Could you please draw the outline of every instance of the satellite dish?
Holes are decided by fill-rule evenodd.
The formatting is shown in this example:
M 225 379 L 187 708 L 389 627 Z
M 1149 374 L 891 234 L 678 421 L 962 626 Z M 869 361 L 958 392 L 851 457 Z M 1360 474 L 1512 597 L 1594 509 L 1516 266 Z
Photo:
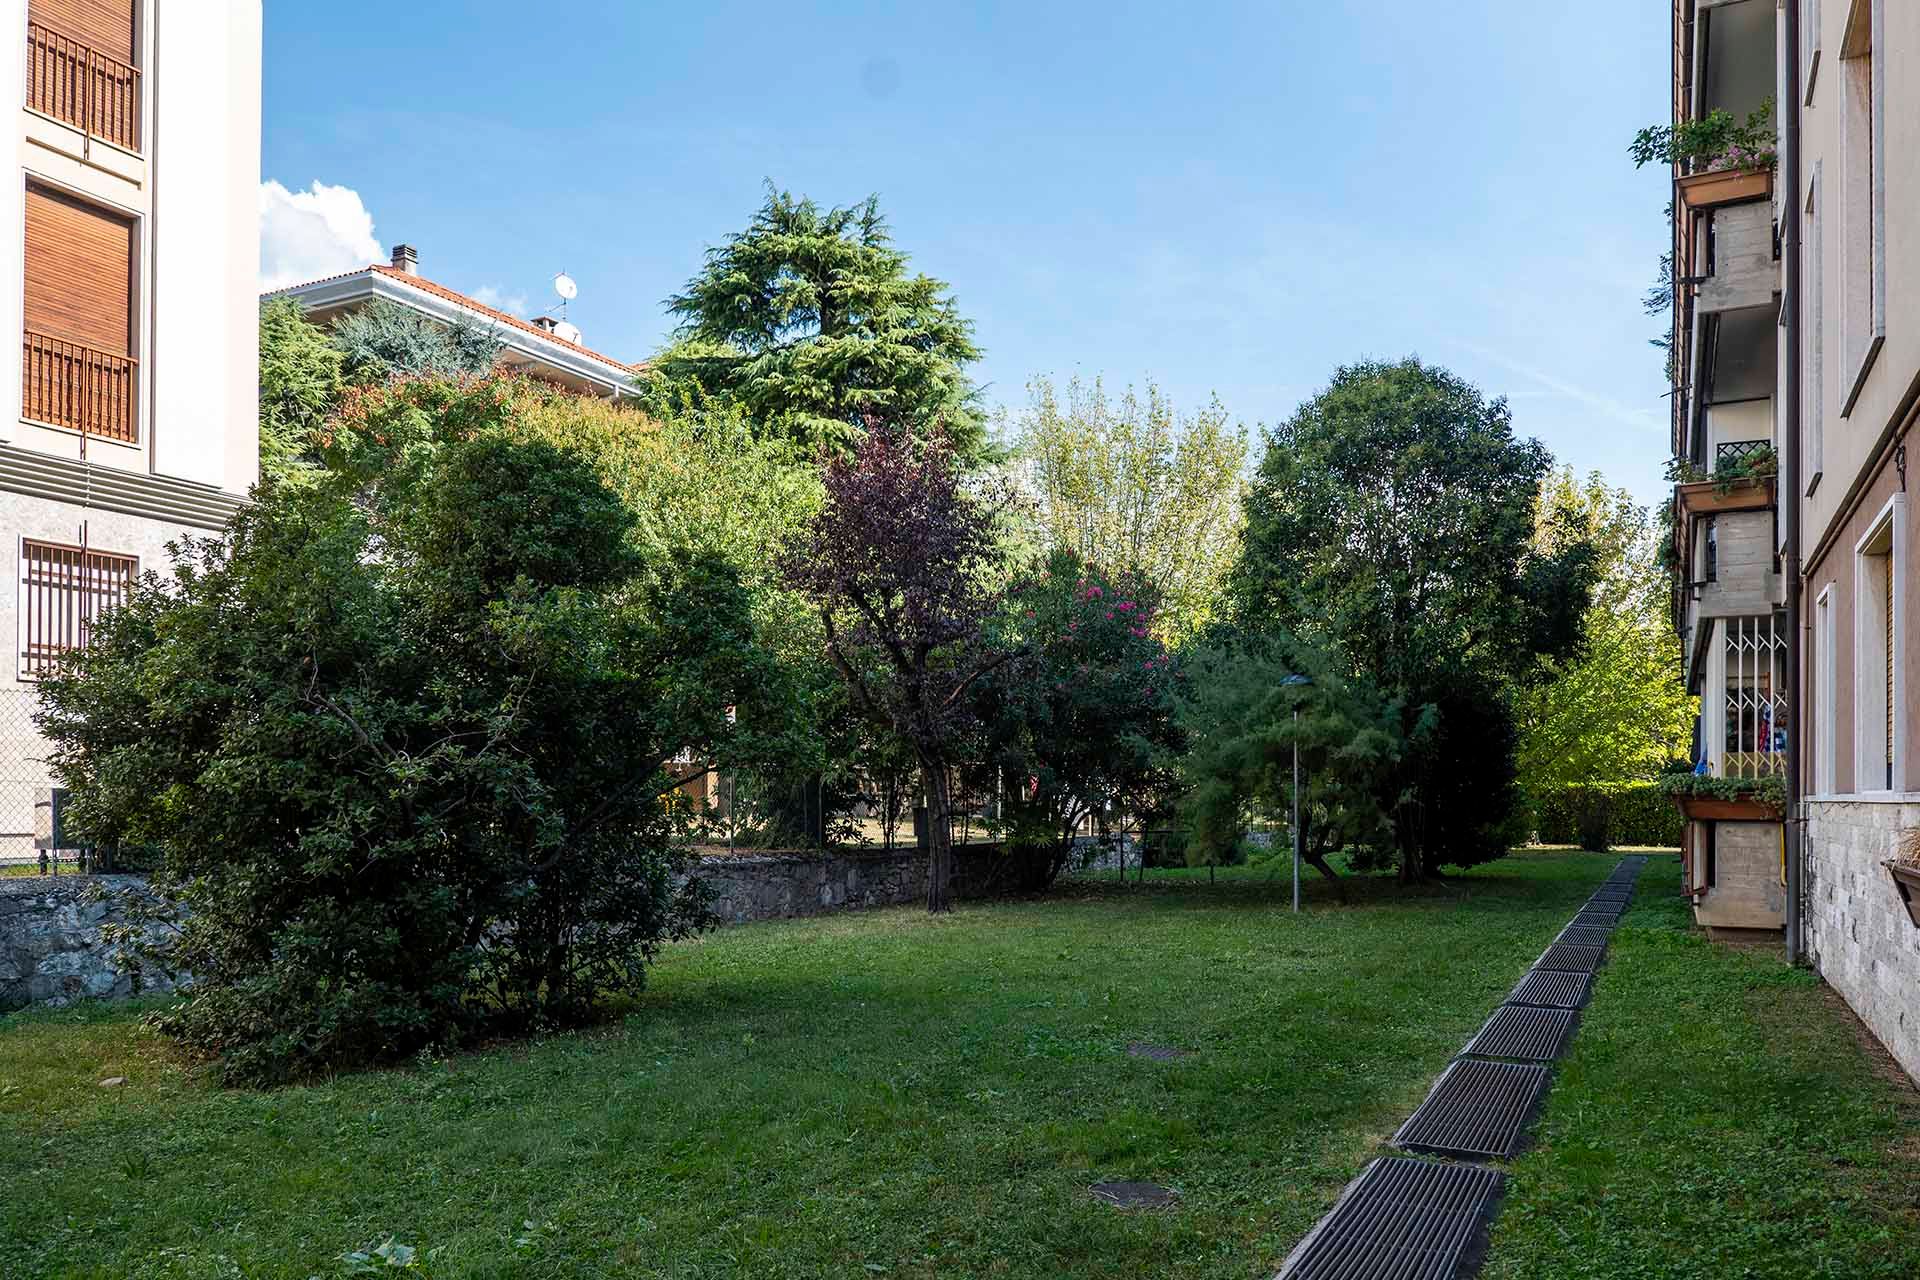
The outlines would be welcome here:
M 578 290 L 576 282 L 568 275 L 563 272 L 555 276 L 553 283 L 556 294 L 563 300 L 572 300 L 577 296 Z

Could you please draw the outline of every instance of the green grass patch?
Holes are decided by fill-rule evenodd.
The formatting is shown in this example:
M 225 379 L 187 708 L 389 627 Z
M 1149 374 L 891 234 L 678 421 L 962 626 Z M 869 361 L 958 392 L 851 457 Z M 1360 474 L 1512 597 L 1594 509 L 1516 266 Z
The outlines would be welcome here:
M 393 1238 L 414 1248 L 421 1273 L 441 1277 L 1246 1277 L 1270 1274 L 1612 864 L 1611 856 L 1527 852 L 1437 886 L 1409 889 L 1383 878 L 1356 883 L 1348 906 L 1309 874 L 1307 914 L 1291 915 L 1284 867 L 1150 873 L 1144 889 L 1082 879 L 1043 901 L 968 906 L 938 921 L 910 908 L 733 929 L 668 949 L 646 996 L 606 1028 L 268 1093 L 214 1090 L 121 1006 L 0 1017 L 0 1276 L 330 1277 L 347 1272 L 339 1255 Z M 1756 984 L 1744 1006 L 1693 996 L 1664 969 L 1635 977 L 1642 934 L 1710 964 L 1720 955 L 1637 910 L 1577 1044 L 1576 1060 L 1612 1042 L 1605 1009 L 1630 997 L 1667 1012 L 1664 1037 L 1747 1036 L 1722 1024 L 1775 1018 L 1771 995 L 1804 999 L 1809 1044 L 1840 1026 L 1812 983 L 1741 955 Z M 1494 1262 L 1508 1275 L 1575 1275 L 1566 1232 L 1596 1211 L 1593 1179 L 1547 1171 L 1574 1149 L 1567 1137 L 1523 1159 Z M 1720 1184 L 1649 1158 L 1603 1178 L 1641 1248 L 1605 1275 L 1724 1274 L 1651 1270 L 1696 1223 L 1680 1201 Z M 1584 1068 L 1610 1105 L 1645 1105 L 1672 1075 L 1638 1051 Z M 1891 1093 L 1844 1038 L 1819 1082 L 1885 1120 Z M 1165 1182 L 1183 1194 L 1178 1210 L 1124 1214 L 1092 1201 L 1086 1185 L 1111 1178 Z M 1893 1166 L 1865 1175 L 1862 1127 L 1802 1189 L 1882 1186 Z M 1717 1129 L 1746 1122 L 1718 1104 L 1682 1126 L 1704 1159 Z M 1882 1260 L 1913 1244 L 1912 1223 L 1882 1214 Z M 1127 1057 L 1135 1039 L 1192 1050 L 1172 1064 Z M 1548 1120 L 1592 1142 L 1559 1090 Z M 1828 1119 L 1807 1115 L 1798 1141 L 1817 1145 Z M 1863 1242 L 1866 1236 L 1815 1218 L 1813 1229 Z
M 1861 1040 L 1844 1005 L 1811 973 L 1786 969 L 1777 950 L 1716 946 L 1690 927 L 1674 860 L 1650 861 L 1545 1108 L 1534 1149 L 1517 1160 L 1494 1231 L 1487 1280 L 1811 1278 L 1911 1280 L 1920 1274 L 1920 1094 Z

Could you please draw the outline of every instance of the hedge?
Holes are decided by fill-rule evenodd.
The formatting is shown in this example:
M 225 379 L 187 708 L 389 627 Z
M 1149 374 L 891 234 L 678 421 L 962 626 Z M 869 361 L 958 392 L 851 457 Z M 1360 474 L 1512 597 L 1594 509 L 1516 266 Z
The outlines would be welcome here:
M 1543 844 L 1577 844 L 1584 848 L 1603 850 L 1614 845 L 1679 846 L 1684 822 L 1674 798 L 1652 782 L 1617 788 L 1574 786 L 1532 797 L 1535 837 Z

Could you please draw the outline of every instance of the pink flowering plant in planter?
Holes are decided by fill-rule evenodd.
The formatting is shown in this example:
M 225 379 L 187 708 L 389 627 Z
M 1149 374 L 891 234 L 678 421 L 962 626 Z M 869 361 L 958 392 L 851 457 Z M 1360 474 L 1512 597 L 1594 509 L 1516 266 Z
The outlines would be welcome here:
M 988 759 L 1000 775 L 1008 841 L 1025 860 L 1032 888 L 1045 887 L 1068 865 L 1075 830 L 1089 817 L 1164 811 L 1180 737 L 1172 709 L 1183 676 L 1177 659 L 1152 632 L 1156 603 L 1141 583 L 1122 573 L 1105 573 L 1064 549 L 1050 555 L 1044 568 L 1017 582 L 1008 595 L 1003 640 L 1022 655 L 982 683 L 981 711 Z
M 1742 122 L 1724 109 L 1717 109 L 1696 120 L 1651 126 L 1638 131 L 1628 151 L 1638 168 L 1649 163 L 1684 166 L 1691 173 L 1771 169 L 1777 164 L 1777 131 L 1772 98 L 1766 101 Z

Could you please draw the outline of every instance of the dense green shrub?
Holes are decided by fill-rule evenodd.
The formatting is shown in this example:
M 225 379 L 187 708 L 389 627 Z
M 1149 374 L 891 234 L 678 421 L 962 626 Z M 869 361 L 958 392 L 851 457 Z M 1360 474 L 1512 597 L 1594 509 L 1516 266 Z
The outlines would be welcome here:
M 659 945 L 704 923 L 701 899 L 683 886 L 670 762 L 686 748 L 707 759 L 730 750 L 729 705 L 749 716 L 764 686 L 738 577 L 702 557 L 651 557 L 633 538 L 633 515 L 581 459 L 551 445 L 484 430 L 452 437 L 428 432 L 374 484 L 341 475 L 268 492 L 222 536 L 180 547 L 170 583 L 149 575 L 63 676 L 44 685 L 54 771 L 73 792 L 75 818 L 97 841 L 158 847 L 157 885 L 184 910 L 163 962 L 195 976 L 185 1001 L 159 1017 L 161 1028 L 217 1059 L 225 1079 L 263 1083 L 400 1057 L 426 1046 L 589 1017 L 607 995 L 637 990 Z M 378 411 L 358 428 L 385 435 Z M 413 391 L 376 392 L 397 405 Z
M 1566 787 L 1531 798 L 1536 838 L 1544 844 L 1577 844 L 1584 848 L 1603 851 L 1615 845 L 1679 846 L 1683 825 L 1682 817 L 1672 798 L 1655 783 L 1644 783 L 1615 788 Z

